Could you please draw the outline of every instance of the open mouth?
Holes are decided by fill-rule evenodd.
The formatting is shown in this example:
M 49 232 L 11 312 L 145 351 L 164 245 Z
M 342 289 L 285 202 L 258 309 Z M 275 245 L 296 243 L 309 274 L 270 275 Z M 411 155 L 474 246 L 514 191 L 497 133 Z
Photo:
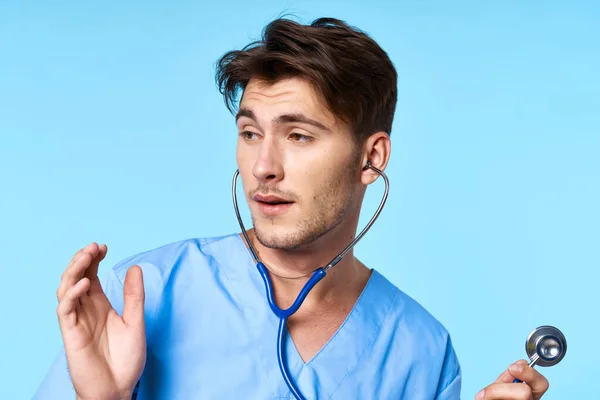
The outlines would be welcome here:
M 274 216 L 279 215 L 287 211 L 294 203 L 293 201 L 288 201 L 283 199 L 275 198 L 268 198 L 257 196 L 254 200 L 257 202 L 259 210 L 263 214 L 267 216 Z
M 293 204 L 293 202 L 289 201 L 257 201 L 260 203 L 268 205 L 276 205 L 289 204 Z
M 294 202 L 278 196 L 270 195 L 266 195 L 256 194 L 251 198 L 258 204 L 258 208 L 263 215 L 269 216 L 273 216 L 281 214 L 285 212 L 294 205 Z

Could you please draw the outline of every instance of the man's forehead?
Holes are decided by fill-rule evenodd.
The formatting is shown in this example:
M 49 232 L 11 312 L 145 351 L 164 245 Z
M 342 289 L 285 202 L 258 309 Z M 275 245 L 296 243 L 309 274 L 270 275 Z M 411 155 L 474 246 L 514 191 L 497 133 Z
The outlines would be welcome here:
M 305 79 L 295 77 L 281 78 L 273 81 L 259 78 L 261 77 L 253 77 L 248 83 L 245 88 L 245 92 L 261 94 L 268 96 L 273 96 L 285 94 L 291 95 L 296 94 L 303 94 L 312 97 L 316 97 L 317 94 L 312 85 Z
M 303 114 L 317 118 L 328 124 L 333 124 L 335 119 L 320 95 L 307 80 L 299 78 L 287 78 L 272 82 L 267 81 L 256 78 L 252 78 L 249 82 L 246 87 L 240 102 L 240 109 L 251 109 L 256 115 L 266 108 L 276 108 L 287 113 L 298 114 Z

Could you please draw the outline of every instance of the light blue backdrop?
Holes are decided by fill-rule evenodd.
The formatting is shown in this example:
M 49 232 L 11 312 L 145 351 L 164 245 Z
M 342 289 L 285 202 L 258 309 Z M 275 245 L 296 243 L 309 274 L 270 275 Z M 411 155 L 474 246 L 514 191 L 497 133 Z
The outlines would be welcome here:
M 600 197 L 600 78 L 600 7 L 591 2 L 512 1 L 484 2 L 432 1 L 220 1 L 150 2 L 4 1 L 0 3 L 0 265 L 0 399 L 29 399 L 52 361 L 61 342 L 55 315 L 55 293 L 61 273 L 75 251 L 91 241 L 106 242 L 110 249 L 101 273 L 123 257 L 184 238 L 228 234 L 238 229 L 230 202 L 230 185 L 234 167 L 235 125 L 214 85 L 213 64 L 221 54 L 257 38 L 264 24 L 284 11 L 296 14 L 303 23 L 321 16 L 338 17 L 369 32 L 389 53 L 399 72 L 399 100 L 393 133 L 393 153 L 388 172 L 393 185 L 386 210 L 369 235 L 358 245 L 357 254 L 430 310 L 451 332 L 464 372 L 463 397 L 469 399 L 516 359 L 524 357 L 524 340 L 532 328 L 546 323 L 561 327 L 569 341 L 569 351 L 562 364 L 544 371 L 552 384 L 546 399 L 590 399 L 600 371 L 591 358 L 597 346 L 589 341 L 589 332 L 600 329 L 598 306 Z M 376 206 L 383 186 L 379 181 L 368 193 L 363 222 Z

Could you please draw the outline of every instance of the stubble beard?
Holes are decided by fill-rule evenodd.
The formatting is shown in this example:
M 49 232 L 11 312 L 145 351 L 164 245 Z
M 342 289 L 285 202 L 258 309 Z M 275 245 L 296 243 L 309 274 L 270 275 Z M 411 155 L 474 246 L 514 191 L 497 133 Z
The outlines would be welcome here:
M 357 163 L 353 162 L 348 164 L 345 168 L 338 168 L 339 173 L 334 175 L 317 190 L 308 215 L 298 221 L 294 229 L 283 232 L 277 229 L 269 230 L 269 219 L 273 225 L 276 217 L 261 220 L 258 224 L 257 219 L 252 215 L 255 235 L 260 244 L 267 248 L 285 250 L 296 250 L 311 244 L 330 232 L 342 223 L 353 208 L 355 201 L 354 193 L 357 177 L 354 167 Z

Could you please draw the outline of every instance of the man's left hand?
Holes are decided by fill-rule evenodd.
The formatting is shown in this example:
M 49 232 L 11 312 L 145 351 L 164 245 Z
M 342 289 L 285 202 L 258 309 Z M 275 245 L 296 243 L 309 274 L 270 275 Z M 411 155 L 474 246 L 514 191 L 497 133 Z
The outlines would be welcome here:
M 524 360 L 519 360 L 513 364 L 504 372 L 500 375 L 496 381 L 485 388 L 475 396 L 475 400 L 539 400 L 548 389 L 549 385 L 548 380 L 534 368 L 528 366 L 528 362 Z M 512 383 L 515 378 L 518 379 L 524 383 Z

